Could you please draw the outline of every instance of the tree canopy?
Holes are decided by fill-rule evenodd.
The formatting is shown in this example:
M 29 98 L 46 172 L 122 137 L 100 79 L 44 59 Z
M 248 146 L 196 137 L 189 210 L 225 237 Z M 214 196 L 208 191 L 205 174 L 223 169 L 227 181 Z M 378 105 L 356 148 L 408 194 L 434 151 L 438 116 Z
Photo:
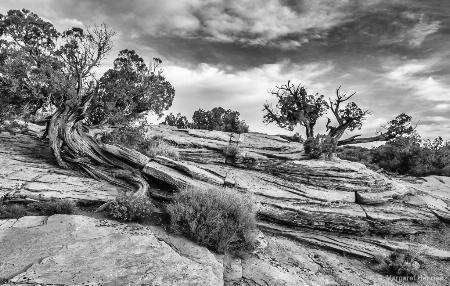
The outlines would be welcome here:
M 161 117 L 164 111 L 168 109 L 172 104 L 175 93 L 175 89 L 166 79 L 161 69 L 157 70 L 158 66 L 163 62 L 158 58 L 154 58 L 149 67 L 145 64 L 143 59 L 133 50 L 126 49 L 119 52 L 118 58 L 114 62 L 114 67 L 106 72 L 101 78 L 93 112 L 90 118 L 95 125 L 108 120 L 111 122 L 119 122 L 125 119 L 131 119 L 142 112 L 151 111 L 155 114 Z
M 325 114 L 329 107 L 323 95 L 308 95 L 305 87 L 300 85 L 295 85 L 288 81 L 287 85 L 283 85 L 270 92 L 272 95 L 276 96 L 278 101 L 275 107 L 265 102 L 263 111 L 265 112 L 263 122 L 268 124 L 274 122 L 280 127 L 293 131 L 298 124 L 305 128 L 307 138 L 314 136 L 314 128 L 318 119 Z
M 300 85 L 295 85 L 288 81 L 287 85 L 283 85 L 269 92 L 277 98 L 277 103 L 275 107 L 266 102 L 263 109 L 264 113 L 263 122 L 267 124 L 271 123 L 275 123 L 280 127 L 293 131 L 297 126 L 301 126 L 305 128 L 306 138 L 313 138 L 315 134 L 314 129 L 318 119 L 323 116 L 330 110 L 335 118 L 335 125 L 332 125 L 332 121 L 329 117 L 325 128 L 328 130 L 328 136 L 337 142 L 337 145 L 364 143 L 376 141 L 388 141 L 403 135 L 411 134 L 415 129 L 410 125 L 411 117 L 403 113 L 396 117 L 395 119 L 388 122 L 388 126 L 381 126 L 384 132 L 378 131 L 377 136 L 365 138 L 358 138 L 362 135 L 355 135 L 343 140 L 340 139 L 347 130 L 352 131 L 361 129 L 363 122 L 368 114 L 370 114 L 369 110 L 362 109 L 354 102 L 349 102 L 342 108 L 342 104 L 350 100 L 356 93 L 348 95 L 340 92 L 340 86 L 336 91 L 336 96 L 332 101 L 331 97 L 327 103 L 324 99 L 324 96 L 319 94 L 311 95 L 307 93 L 306 88 Z
M 114 63 L 114 68 L 109 70 L 98 80 L 95 76 L 95 69 L 100 66 L 107 55 L 113 48 L 112 38 L 115 33 L 105 23 L 98 26 L 81 28 L 75 27 L 60 33 L 50 24 L 29 10 L 9 10 L 6 15 L 0 15 L 0 93 L 0 100 L 3 109 L 7 109 L 13 112 L 33 115 L 39 110 L 50 105 L 58 108 L 68 101 L 75 105 L 90 97 L 91 103 L 86 111 L 87 123 L 97 123 L 127 119 L 133 119 L 136 114 L 148 111 L 153 112 L 159 116 L 171 106 L 175 92 L 174 88 L 165 78 L 161 69 L 157 69 L 162 60 L 154 58 L 149 69 L 141 57 L 131 50 L 122 50 Z

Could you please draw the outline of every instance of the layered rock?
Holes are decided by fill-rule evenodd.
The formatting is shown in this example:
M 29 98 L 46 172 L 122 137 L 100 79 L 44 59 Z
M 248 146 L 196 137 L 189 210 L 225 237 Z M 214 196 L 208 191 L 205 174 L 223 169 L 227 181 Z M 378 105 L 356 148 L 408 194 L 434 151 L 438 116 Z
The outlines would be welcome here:
M 369 170 L 362 165 L 338 160 L 328 161 L 306 160 L 300 144 L 287 142 L 279 137 L 253 133 L 246 134 L 239 139 L 232 137 L 232 142 L 239 141 L 240 151 L 235 158 L 226 158 L 222 151 L 229 141 L 229 134 L 224 133 L 151 126 L 149 135 L 160 135 L 178 147 L 182 160 L 176 161 L 162 157 L 149 158 L 136 153 L 133 157 L 150 183 L 164 182 L 167 188 L 150 191 L 153 197 L 170 200 L 174 192 L 189 188 L 227 186 L 242 192 L 251 192 L 258 208 L 258 226 L 266 235 L 255 252 L 241 259 L 234 259 L 217 255 L 182 238 L 168 234 L 161 228 L 129 225 L 77 216 L 29 217 L 18 220 L 0 220 L 0 254 L 8 260 L 0 260 L 0 278 L 10 279 L 10 285 L 32 284 L 97 285 L 139 285 L 150 283 L 161 285 L 224 285 L 341 285 L 347 283 L 355 285 L 395 285 L 387 280 L 380 280 L 358 259 L 370 259 L 397 249 L 406 250 L 414 244 L 379 239 L 378 234 L 409 234 L 427 232 L 449 220 L 450 181 L 443 177 L 430 177 L 413 183 L 389 178 Z M 46 143 L 25 135 L 0 135 L 0 198 L 8 194 L 21 194 L 26 198 L 69 198 L 80 201 L 103 202 L 113 199 L 123 189 L 85 177 L 80 173 L 58 169 Z M 450 260 L 450 253 L 430 246 L 420 245 L 427 257 L 440 260 Z M 111 145 L 112 152 L 124 152 L 119 147 Z M 81 273 L 68 265 L 80 265 Z M 342 252 L 350 257 L 341 257 Z
M 192 187 L 208 188 L 214 186 L 229 186 L 245 192 L 253 192 L 260 219 L 291 226 L 348 233 L 364 233 L 369 230 L 376 233 L 401 234 L 423 232 L 436 226 L 440 221 L 448 222 L 450 218 L 448 207 L 448 189 L 435 191 L 432 187 L 439 183 L 445 187 L 445 180 L 429 178 L 434 183 L 426 182 L 421 192 L 412 184 L 390 179 L 381 174 L 371 171 L 361 164 L 338 160 L 327 161 L 321 160 L 303 160 L 302 146 L 298 143 L 289 143 L 279 137 L 253 133 L 245 134 L 231 140 L 235 144 L 239 143 L 240 152 L 236 158 L 226 158 L 222 151 L 230 141 L 230 134 L 218 131 L 210 132 L 202 130 L 180 130 L 164 126 L 149 126 L 149 136 L 160 135 L 176 146 L 185 160 L 176 161 L 159 155 L 152 159 L 138 154 L 134 156 L 149 180 L 161 181 L 175 190 L 181 190 Z M 66 197 L 75 199 L 105 201 L 114 198 L 121 189 L 95 180 L 79 177 L 74 178 L 75 173 L 58 170 L 44 143 L 22 135 L 16 135 L 14 140 L 19 143 L 10 149 L 7 136 L 0 140 L 4 168 L 0 168 L 0 182 L 3 194 L 13 191 L 26 196 L 37 195 L 53 197 Z M 206 149 L 214 160 L 189 160 L 183 154 L 196 154 L 203 159 Z M 152 196 L 168 200 L 173 196 L 173 192 L 152 191 Z M 254 158 L 253 163 L 245 164 L 243 158 Z M 122 152 L 119 147 L 110 146 L 118 152 Z M 34 159 L 37 150 L 44 151 Z M 46 172 L 63 172 L 54 174 Z
M 105 182 L 101 182 L 92 178 L 88 178 L 76 171 L 63 170 L 58 166 L 54 157 L 46 143 L 35 139 L 27 135 L 13 135 L 6 133 L 0 133 L 0 199 L 8 194 L 17 198 L 23 197 L 36 198 L 65 198 L 88 202 L 106 202 L 115 198 L 122 189 L 118 187 Z

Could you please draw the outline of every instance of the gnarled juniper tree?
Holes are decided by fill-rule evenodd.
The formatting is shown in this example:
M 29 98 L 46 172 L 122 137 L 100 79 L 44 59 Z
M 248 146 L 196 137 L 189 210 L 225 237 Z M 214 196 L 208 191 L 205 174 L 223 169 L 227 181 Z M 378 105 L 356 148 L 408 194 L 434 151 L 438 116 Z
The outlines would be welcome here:
M 155 58 L 150 68 L 146 66 L 143 60 L 133 51 L 127 50 L 121 51 L 114 63 L 114 68 L 106 72 L 100 80 L 96 80 L 94 72 L 113 48 L 112 38 L 115 33 L 104 24 L 90 28 L 73 28 L 61 33 L 57 32 L 51 23 L 45 21 L 35 14 L 25 9 L 8 11 L 6 15 L 0 15 L 0 102 L 5 112 L 27 114 L 33 114 L 47 105 L 53 105 L 56 109 L 47 119 L 47 126 L 44 136 L 48 136 L 50 146 L 60 167 L 67 169 L 77 169 L 120 186 L 137 190 L 136 194 L 143 195 L 148 191 L 148 183 L 144 180 L 136 167 L 142 167 L 143 161 L 140 153 L 123 147 L 105 144 L 95 139 L 88 132 L 85 124 L 105 122 L 120 119 L 132 119 L 136 114 L 146 111 L 152 111 L 159 115 L 171 105 L 175 90 L 157 68 L 161 61 Z
M 341 106 L 355 95 L 355 93 L 349 95 L 340 92 L 340 87 L 336 91 L 336 97 L 334 100 L 330 99 L 326 102 L 323 95 L 315 94 L 316 95 L 308 94 L 304 86 L 299 85 L 295 85 L 288 81 L 287 85 L 283 85 L 269 92 L 277 98 L 277 104 L 274 106 L 266 102 L 263 109 L 264 113 L 263 122 L 267 124 L 271 123 L 275 123 L 280 127 L 293 131 L 297 126 L 301 126 L 305 128 L 307 138 L 313 138 L 315 134 L 314 129 L 318 119 L 324 115 L 330 110 L 334 116 L 337 124 L 333 126 L 330 117 L 326 125 L 329 137 L 336 141 L 338 145 L 365 143 L 377 141 L 388 141 L 403 135 L 412 134 L 415 128 L 411 126 L 411 117 L 403 113 L 399 115 L 394 119 L 388 122 L 388 126 L 382 126 L 381 131 L 377 131 L 377 135 L 372 137 L 360 138 L 361 135 L 355 135 L 342 140 L 341 138 L 346 130 L 353 131 L 357 129 L 361 129 L 363 121 L 370 112 L 362 109 L 354 102 L 348 102 L 345 106 Z

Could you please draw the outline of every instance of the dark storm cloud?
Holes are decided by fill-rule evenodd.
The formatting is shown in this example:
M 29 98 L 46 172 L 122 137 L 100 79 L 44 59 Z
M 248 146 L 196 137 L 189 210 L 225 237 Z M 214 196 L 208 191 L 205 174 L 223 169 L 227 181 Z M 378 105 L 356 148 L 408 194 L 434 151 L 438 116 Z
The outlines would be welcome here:
M 196 0 L 180 1 L 149 1 L 143 0 L 121 1 L 99 0 L 80 0 L 78 1 L 43 1 L 52 2 L 51 9 L 43 13 L 53 18 L 77 19 L 86 24 L 104 21 L 117 30 L 122 38 L 122 42 L 132 41 L 166 55 L 177 62 L 221 64 L 243 69 L 278 61 L 288 58 L 296 62 L 304 62 L 334 58 L 353 58 L 355 54 L 389 53 L 404 54 L 415 53 L 427 37 L 436 33 L 444 14 L 431 4 L 425 5 L 417 1 L 336 1 L 320 0 L 298 1 L 261 1 L 257 0 L 239 1 Z M 433 11 L 424 16 L 424 11 Z
M 206 0 L 160 1 L 134 0 L 129 1 L 89 0 L 70 1 L 66 0 L 1 0 L 0 5 L 1 13 L 12 8 L 28 8 L 54 23 L 58 29 L 104 22 L 116 30 L 114 57 L 121 48 L 134 49 L 147 60 L 155 56 L 161 57 L 166 65 L 166 73 L 177 89 L 173 110 L 191 115 L 194 109 L 219 106 L 238 109 L 251 126 L 267 131 L 261 123 L 261 105 L 269 98 L 266 91 L 289 80 L 306 85 L 312 93 L 318 92 L 331 97 L 339 85 L 347 92 L 357 92 L 355 99 L 362 107 L 371 109 L 373 113 L 361 133 L 372 133 L 374 128 L 402 112 L 422 119 L 420 125 L 425 136 L 444 135 L 450 128 L 450 53 L 447 46 L 450 41 L 450 5 L 447 0 L 367 0 L 363 1 L 351 0 L 330 1 L 326 0 L 232 1 Z M 270 129 L 275 134 L 277 128 Z

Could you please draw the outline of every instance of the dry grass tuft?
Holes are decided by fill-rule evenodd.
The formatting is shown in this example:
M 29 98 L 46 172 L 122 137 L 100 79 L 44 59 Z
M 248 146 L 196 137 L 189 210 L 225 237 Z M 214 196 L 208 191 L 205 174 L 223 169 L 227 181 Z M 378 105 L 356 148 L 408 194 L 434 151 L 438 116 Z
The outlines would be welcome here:
M 34 203 L 29 206 L 29 208 L 39 212 L 45 215 L 50 216 L 56 214 L 73 214 L 76 210 L 76 206 L 74 202 L 68 199 L 63 199 L 61 200 L 57 200 L 45 201 Z

